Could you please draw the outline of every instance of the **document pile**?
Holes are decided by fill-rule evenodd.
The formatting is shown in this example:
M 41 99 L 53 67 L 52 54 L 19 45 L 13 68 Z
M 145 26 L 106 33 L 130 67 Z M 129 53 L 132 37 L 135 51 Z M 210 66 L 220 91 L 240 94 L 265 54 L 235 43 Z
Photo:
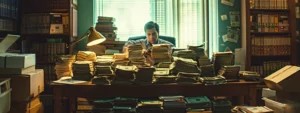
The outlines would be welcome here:
M 72 79 L 79 80 L 84 80 L 88 81 L 91 80 L 91 79 L 94 74 L 94 66 L 92 61 L 77 61 L 73 62 L 73 75 Z
M 196 55 L 195 54 L 196 58 L 196 59 L 201 58 L 205 56 L 206 56 L 205 53 L 205 51 L 204 44 L 198 46 L 188 45 L 188 50 L 190 50 L 194 51 Z
M 56 64 L 54 68 L 57 76 L 57 79 L 60 79 L 61 77 L 68 76 L 73 76 L 72 69 L 72 64 L 75 60 L 75 55 L 63 55 L 59 57 L 58 58 Z
M 202 77 L 212 77 L 216 76 L 215 73 L 214 69 L 214 65 L 212 64 L 208 65 L 200 66 L 201 73 L 200 71 L 201 78 Z
M 137 108 L 137 112 L 140 113 L 162 113 L 162 108 L 163 110 L 162 105 L 163 107 L 163 102 L 159 100 L 142 100 L 138 103 Z
M 211 107 L 211 101 L 207 98 L 209 97 L 204 96 L 201 96 L 197 97 L 186 97 L 184 98 L 186 102 L 186 104 L 187 112 L 192 111 L 209 111 L 213 110 L 211 109 L 212 105 Z
M 213 55 L 213 63 L 215 68 L 213 69 L 215 69 L 215 73 L 219 73 L 217 72 L 222 68 L 220 67 L 231 65 L 233 65 L 233 54 L 230 50 L 230 52 L 214 52 Z
M 99 99 L 101 100 L 96 100 L 93 102 L 94 106 L 93 109 L 93 113 L 113 113 L 113 103 L 114 99 Z
M 151 55 L 155 62 L 155 63 L 166 62 L 171 62 L 171 53 L 170 55 L 171 49 L 169 44 L 153 44 L 153 46 L 151 50 Z
M 142 51 L 143 49 L 141 45 L 131 45 L 127 47 L 127 58 L 130 59 L 137 59 L 144 58 L 143 54 L 142 56 Z
M 145 65 L 146 61 L 145 57 L 142 55 L 142 51 L 143 49 L 141 45 L 132 45 L 127 48 L 128 50 L 127 49 L 128 53 L 128 59 L 130 60 L 129 65 L 137 65 L 141 66 Z
M 111 66 L 114 61 L 112 57 L 110 56 L 97 56 L 97 58 L 95 62 L 94 60 L 94 65 L 97 66 L 97 65 L 106 66 Z
M 160 96 L 159 99 L 163 101 L 163 113 L 186 113 L 186 105 L 184 99 L 184 97 L 182 96 Z
M 179 58 L 174 58 L 174 62 L 170 65 L 170 67 L 172 74 L 173 74 L 177 75 L 179 71 L 180 72 L 195 73 L 200 73 L 200 71 L 197 65 L 197 62 L 191 59 Z
M 112 66 L 107 66 L 95 65 L 95 74 L 93 78 L 92 79 L 92 83 L 95 84 L 109 84 L 107 85 L 111 84 L 111 82 L 114 78 L 115 77 L 114 72 L 111 67 Z
M 198 82 L 198 77 L 199 79 L 200 75 L 199 73 L 191 73 L 179 72 L 177 75 L 176 83 L 177 81 L 177 83 L 181 83 L 192 84 Z
M 181 50 L 177 51 L 174 51 L 172 55 L 173 56 L 184 58 L 189 59 L 191 59 L 195 60 L 196 59 L 196 55 L 195 51 L 191 50 Z
M 114 84 L 132 84 L 132 82 L 135 78 L 134 74 L 137 70 L 137 67 L 135 66 L 125 66 L 117 65 L 115 71 L 116 76 L 115 77 L 113 83 Z
M 241 77 L 242 78 L 247 81 L 260 81 L 264 79 L 260 76 L 260 74 L 259 73 L 252 71 L 240 71 L 239 73 Z
M 136 113 L 136 107 L 138 103 L 138 99 L 136 98 L 128 98 L 120 97 L 116 97 L 114 100 L 114 113 Z
M 199 78 L 201 83 L 207 85 L 216 85 L 223 84 L 227 83 L 225 77 L 221 76 L 217 76 L 213 77 L 201 77 Z
M 220 75 L 224 76 L 227 80 L 228 81 L 239 81 L 239 76 L 240 66 L 238 65 L 233 65 L 231 66 L 224 66 L 219 70 L 219 74 L 217 75 Z
M 151 84 L 153 80 L 153 76 L 155 69 L 154 67 L 141 67 L 137 66 L 137 72 L 135 74 L 135 78 L 134 82 L 138 84 Z
M 78 51 L 76 60 L 79 61 L 96 61 L 97 57 L 96 58 L 96 53 L 91 51 Z

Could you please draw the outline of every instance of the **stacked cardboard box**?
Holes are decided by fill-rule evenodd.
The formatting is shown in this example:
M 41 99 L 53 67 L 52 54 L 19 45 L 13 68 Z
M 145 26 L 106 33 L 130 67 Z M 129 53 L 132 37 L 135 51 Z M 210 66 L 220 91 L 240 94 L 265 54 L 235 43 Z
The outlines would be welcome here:
M 274 113 L 299 113 L 300 111 L 300 100 L 299 96 L 300 94 L 300 90 L 298 86 L 300 85 L 299 78 L 300 80 L 300 67 L 296 66 L 288 65 L 284 67 L 273 73 L 265 78 L 264 79 L 266 84 L 270 90 L 264 90 L 263 95 L 266 97 L 263 97 L 266 106 L 277 112 Z

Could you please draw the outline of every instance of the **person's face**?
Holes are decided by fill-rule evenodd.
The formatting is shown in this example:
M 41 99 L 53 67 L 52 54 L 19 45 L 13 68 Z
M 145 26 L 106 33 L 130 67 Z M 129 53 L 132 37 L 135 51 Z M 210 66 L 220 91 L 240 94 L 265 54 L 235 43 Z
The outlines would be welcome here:
M 154 28 L 150 29 L 146 29 L 146 36 L 148 41 L 152 44 L 154 44 L 158 39 L 158 33 L 156 29 Z

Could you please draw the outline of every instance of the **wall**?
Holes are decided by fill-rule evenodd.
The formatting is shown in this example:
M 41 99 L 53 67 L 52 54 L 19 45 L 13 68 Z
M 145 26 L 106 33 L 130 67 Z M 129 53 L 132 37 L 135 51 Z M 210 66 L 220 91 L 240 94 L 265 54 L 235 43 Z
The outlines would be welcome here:
M 93 6 L 94 0 L 78 0 L 78 38 L 82 37 L 91 26 L 95 26 L 94 23 L 95 22 L 95 18 L 93 16 L 94 10 Z M 86 48 L 87 38 L 81 41 L 77 44 L 77 50 L 86 50 Z
M 237 48 L 241 48 L 241 32 L 238 34 L 239 38 L 237 41 L 237 43 L 231 42 L 224 42 L 222 36 L 226 34 L 227 34 L 227 26 L 230 26 L 230 17 L 229 12 L 232 11 L 237 11 L 241 13 L 241 1 L 239 0 L 234 0 L 234 2 L 233 6 L 229 6 L 221 3 L 222 0 L 218 0 L 218 18 L 219 16 L 218 22 L 219 28 L 218 26 L 219 32 L 219 51 L 221 52 L 225 51 L 225 50 L 227 47 L 231 49 L 230 50 L 234 51 L 236 47 Z M 225 15 L 226 14 L 227 16 L 227 20 L 223 21 L 222 19 L 221 21 L 221 15 Z

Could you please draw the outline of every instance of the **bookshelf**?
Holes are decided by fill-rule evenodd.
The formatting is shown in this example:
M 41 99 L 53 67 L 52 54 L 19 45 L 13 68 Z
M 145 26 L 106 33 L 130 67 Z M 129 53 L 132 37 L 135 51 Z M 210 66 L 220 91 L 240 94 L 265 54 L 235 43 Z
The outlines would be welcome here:
M 74 53 L 74 46 L 67 48 L 69 44 L 77 38 L 77 3 L 72 0 L 22 0 L 20 3 L 20 32 L 21 36 L 20 47 L 22 53 L 36 53 L 36 68 L 44 69 L 45 86 L 48 87 L 52 80 L 56 80 L 56 76 L 54 68 L 56 59 L 59 55 L 70 54 Z
M 18 34 L 18 30 L 17 27 L 19 20 L 19 0 L 1 0 L 0 5 L 0 39 L 5 37 L 8 34 Z
M 272 73 L 286 65 L 291 64 L 296 64 L 296 29 L 295 3 L 295 0 L 246 0 L 240 5 L 245 6 L 244 13 L 245 18 L 242 22 L 245 29 L 242 35 L 246 37 L 244 42 L 246 50 L 246 68 L 247 70 L 259 72 L 263 77 L 267 76 Z

